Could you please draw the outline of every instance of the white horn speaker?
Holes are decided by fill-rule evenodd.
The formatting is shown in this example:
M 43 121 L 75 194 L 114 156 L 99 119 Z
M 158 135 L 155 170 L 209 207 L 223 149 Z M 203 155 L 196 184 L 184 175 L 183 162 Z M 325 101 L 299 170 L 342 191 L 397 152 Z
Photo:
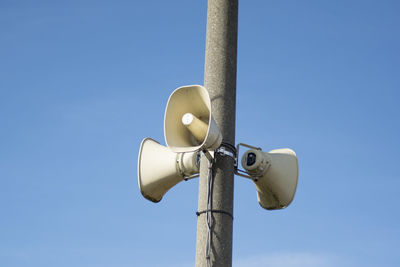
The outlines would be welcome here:
M 214 150 L 219 147 L 222 141 L 222 136 L 212 116 L 211 107 L 211 101 L 208 92 L 203 86 L 197 85 L 178 87 L 170 96 L 166 108 L 164 122 L 164 134 L 167 146 L 174 152 L 186 152 L 204 150 Z
M 198 165 L 198 158 L 196 152 L 186 153 L 176 153 L 172 152 L 166 147 L 161 145 L 151 138 L 144 138 L 140 147 L 138 161 L 138 182 L 139 188 L 143 196 L 147 199 L 154 202 L 159 202 L 165 193 L 175 185 L 185 179 L 192 178 L 199 172 Z
M 257 149 L 250 149 L 243 154 L 241 162 L 243 167 L 252 178 L 256 186 L 258 202 L 264 208 L 270 210 L 286 208 L 292 201 L 296 192 L 298 177 L 298 162 L 296 154 L 293 150 L 285 148 L 273 150 L 267 153 Z

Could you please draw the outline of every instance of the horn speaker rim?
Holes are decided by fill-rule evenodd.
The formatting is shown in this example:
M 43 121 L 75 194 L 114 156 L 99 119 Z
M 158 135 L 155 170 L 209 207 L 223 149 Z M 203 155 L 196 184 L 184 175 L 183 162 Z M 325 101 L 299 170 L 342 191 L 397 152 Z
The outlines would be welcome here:
M 172 92 L 168 100 L 164 117 L 164 136 L 166 144 L 174 153 L 199 151 L 203 149 L 212 150 L 218 148 L 222 141 L 222 136 L 212 116 L 211 101 L 209 94 L 206 88 L 200 85 L 189 85 L 179 87 Z M 192 137 L 190 131 L 183 125 L 181 120 L 183 115 L 187 113 L 192 113 L 194 116 L 206 121 L 208 125 L 206 136 L 202 142 L 196 142 Z M 184 106 L 189 109 L 185 110 L 181 106 Z M 178 104 L 179 100 L 183 102 Z

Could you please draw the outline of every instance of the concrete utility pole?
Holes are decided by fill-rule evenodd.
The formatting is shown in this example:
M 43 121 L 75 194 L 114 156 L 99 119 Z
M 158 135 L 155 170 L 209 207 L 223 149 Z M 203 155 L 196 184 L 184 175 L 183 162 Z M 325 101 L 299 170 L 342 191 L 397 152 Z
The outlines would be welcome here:
M 223 136 L 223 144 L 235 145 L 235 127 L 236 93 L 237 43 L 238 9 L 238 0 L 208 0 L 206 46 L 204 84 L 211 97 L 213 116 Z M 199 185 L 198 212 L 196 250 L 196 267 L 202 267 L 207 266 L 207 261 L 213 266 L 232 266 L 232 233 L 233 219 L 229 214 L 233 215 L 234 164 L 234 160 L 232 157 L 216 154 L 213 166 L 213 180 L 212 209 L 218 212 L 212 212 L 211 245 L 209 250 L 210 260 L 206 260 L 206 248 L 208 232 L 206 213 L 200 212 L 207 210 L 208 184 L 208 160 L 203 155 L 201 162 Z

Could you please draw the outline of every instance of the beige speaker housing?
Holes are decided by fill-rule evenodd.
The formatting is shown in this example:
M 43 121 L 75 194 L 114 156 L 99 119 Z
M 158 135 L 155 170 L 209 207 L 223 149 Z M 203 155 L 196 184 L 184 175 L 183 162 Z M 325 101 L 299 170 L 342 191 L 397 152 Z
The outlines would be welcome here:
M 145 198 L 153 202 L 159 202 L 167 191 L 181 181 L 190 178 L 199 173 L 199 170 L 197 162 L 197 152 L 181 153 L 176 153 L 172 152 L 166 147 L 161 145 L 156 141 L 150 138 L 146 138 L 142 140 L 139 152 L 138 163 L 138 183 L 140 191 Z
M 258 149 L 250 149 L 243 154 L 241 161 L 243 167 L 252 178 L 255 184 L 257 191 L 257 196 L 259 204 L 264 208 L 270 210 L 281 209 L 287 207 L 293 200 L 296 191 L 298 179 L 298 162 L 296 154 L 293 150 L 287 148 L 281 149 L 272 150 L 266 153 Z M 247 159 L 250 153 L 254 153 L 256 158 L 254 163 L 248 165 Z
M 202 85 L 191 85 L 177 88 L 170 96 L 165 110 L 164 127 L 164 135 L 167 146 L 174 152 L 189 152 L 203 150 L 214 150 L 219 147 L 222 141 L 222 136 L 212 116 L 211 107 L 211 101 L 207 90 Z M 188 113 L 192 114 L 195 118 L 200 120 L 207 125 L 207 131 L 204 140 L 197 140 L 194 136 L 204 136 L 201 133 L 197 135 L 190 131 L 195 131 L 196 127 L 192 128 L 183 124 L 182 121 L 183 116 Z

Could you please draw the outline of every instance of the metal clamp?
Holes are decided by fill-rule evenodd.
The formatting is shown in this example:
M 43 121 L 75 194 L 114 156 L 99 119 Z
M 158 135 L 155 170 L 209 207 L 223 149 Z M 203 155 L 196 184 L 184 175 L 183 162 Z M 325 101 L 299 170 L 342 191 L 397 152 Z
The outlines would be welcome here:
M 220 147 L 215 150 L 215 154 L 216 153 L 220 154 L 224 156 L 228 156 L 234 159 L 236 166 L 237 159 L 236 154 L 236 150 L 234 146 L 228 143 L 225 143 L 223 142 Z

